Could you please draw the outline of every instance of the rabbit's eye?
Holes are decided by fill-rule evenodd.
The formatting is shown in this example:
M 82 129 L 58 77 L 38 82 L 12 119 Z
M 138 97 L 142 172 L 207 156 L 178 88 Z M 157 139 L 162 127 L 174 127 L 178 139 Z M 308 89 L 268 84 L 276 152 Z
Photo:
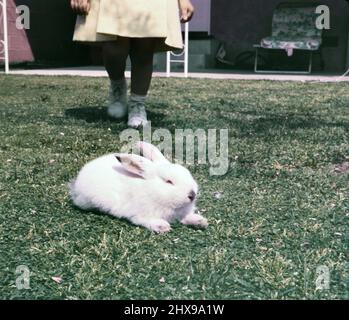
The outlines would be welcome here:
M 174 184 L 172 180 L 166 180 L 166 183 L 169 184 L 173 185 Z

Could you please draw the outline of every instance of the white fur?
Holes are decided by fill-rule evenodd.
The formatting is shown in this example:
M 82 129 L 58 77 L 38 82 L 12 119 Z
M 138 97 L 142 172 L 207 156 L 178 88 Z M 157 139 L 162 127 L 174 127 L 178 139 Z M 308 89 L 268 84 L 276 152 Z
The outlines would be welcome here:
M 183 224 L 203 227 L 207 227 L 208 223 L 204 217 L 195 213 L 195 201 L 189 200 L 189 195 L 192 190 L 196 195 L 198 191 L 197 184 L 187 169 L 177 164 L 170 163 L 155 146 L 139 141 L 138 146 L 143 156 L 139 156 L 131 154 L 111 154 L 103 156 L 86 164 L 81 170 L 76 178 L 70 185 L 70 191 L 74 204 L 85 210 L 96 209 L 119 218 L 125 218 L 136 224 L 158 233 L 166 232 L 171 229 L 170 223 L 175 220 L 180 220 Z

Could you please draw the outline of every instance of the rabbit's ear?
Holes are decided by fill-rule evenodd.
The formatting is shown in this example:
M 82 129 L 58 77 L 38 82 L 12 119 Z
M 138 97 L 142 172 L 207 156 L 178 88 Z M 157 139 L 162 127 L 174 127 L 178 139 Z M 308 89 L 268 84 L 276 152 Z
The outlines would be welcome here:
M 138 149 L 139 147 L 140 153 L 141 155 L 146 158 L 153 162 L 168 162 L 168 161 L 163 155 L 158 148 L 151 144 L 146 142 L 140 141 L 137 144 Z
M 140 177 L 145 178 L 150 171 L 153 166 L 153 164 L 147 159 L 143 157 L 132 154 L 115 154 L 116 159 L 120 162 L 123 168 L 130 173 L 134 174 Z

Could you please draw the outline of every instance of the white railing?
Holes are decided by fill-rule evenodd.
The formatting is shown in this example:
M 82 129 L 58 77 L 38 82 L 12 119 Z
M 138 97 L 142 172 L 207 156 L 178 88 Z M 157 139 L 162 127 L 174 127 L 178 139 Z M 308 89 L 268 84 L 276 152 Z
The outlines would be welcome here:
M 0 23 L 2 20 L 3 28 L 3 39 L 0 39 L 0 60 L 4 60 L 5 66 L 5 74 L 9 73 L 9 59 L 8 38 L 8 30 L 7 9 L 7 0 L 0 0 Z
M 185 30 L 184 35 L 185 33 L 184 40 L 184 46 L 183 51 L 177 54 L 177 53 L 171 51 L 167 52 L 166 77 L 170 77 L 171 75 L 171 64 L 174 63 L 180 63 L 184 64 L 184 75 L 187 79 L 188 75 L 189 57 L 189 23 L 185 23 Z M 183 57 L 183 59 L 173 59 L 173 57 Z

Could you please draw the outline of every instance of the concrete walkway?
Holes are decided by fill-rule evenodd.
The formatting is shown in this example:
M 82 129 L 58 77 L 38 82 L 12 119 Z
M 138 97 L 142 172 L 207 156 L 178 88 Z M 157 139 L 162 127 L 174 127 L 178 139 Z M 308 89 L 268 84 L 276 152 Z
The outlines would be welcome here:
M 315 75 L 298 75 L 276 74 L 258 74 L 251 72 L 236 72 L 228 73 L 224 71 L 217 73 L 217 70 L 212 70 L 212 72 L 200 73 L 202 72 L 189 73 L 189 78 L 212 79 L 223 79 L 246 80 L 261 80 L 284 81 L 293 81 L 304 82 L 308 81 L 315 82 L 338 82 L 349 81 L 349 76 L 344 77 L 340 75 Z M 41 69 L 29 70 L 18 70 L 18 69 L 10 71 L 10 74 L 21 75 L 30 75 L 53 76 L 72 76 L 95 77 L 107 77 L 106 71 L 101 67 L 76 67 L 74 68 Z M 177 72 L 173 72 L 170 76 L 178 78 L 184 77 L 183 73 Z M 166 72 L 154 72 L 154 77 L 166 77 Z M 130 77 L 130 73 L 126 71 L 126 77 Z

